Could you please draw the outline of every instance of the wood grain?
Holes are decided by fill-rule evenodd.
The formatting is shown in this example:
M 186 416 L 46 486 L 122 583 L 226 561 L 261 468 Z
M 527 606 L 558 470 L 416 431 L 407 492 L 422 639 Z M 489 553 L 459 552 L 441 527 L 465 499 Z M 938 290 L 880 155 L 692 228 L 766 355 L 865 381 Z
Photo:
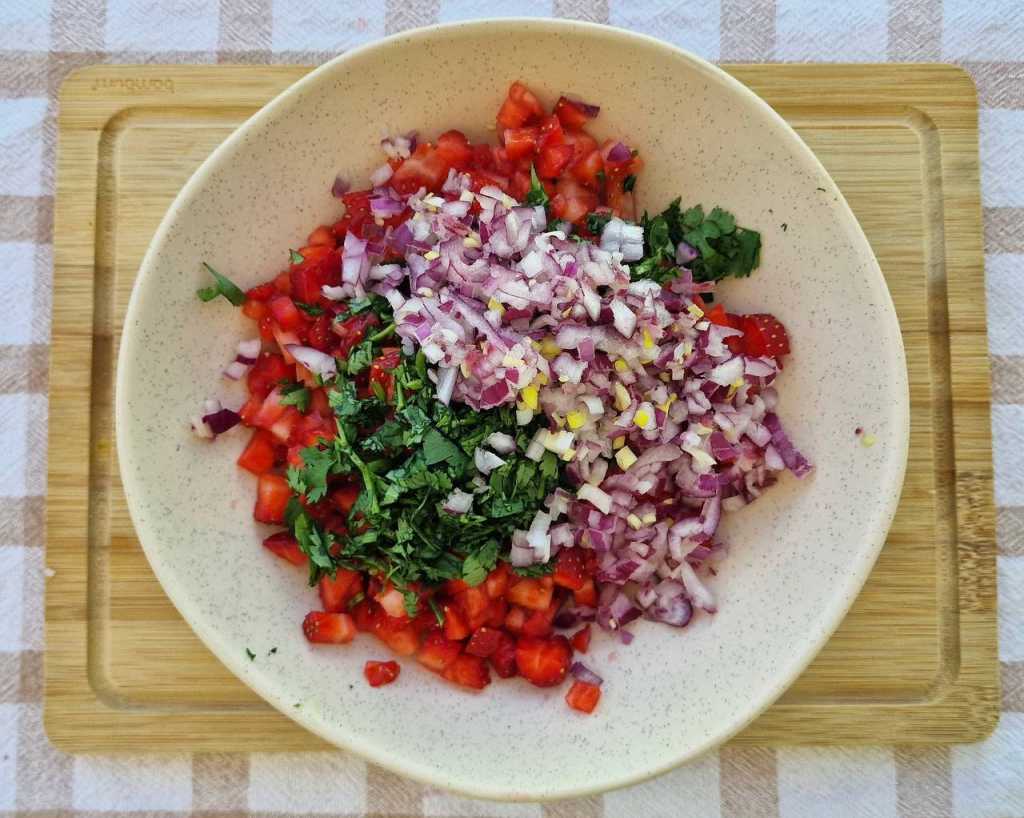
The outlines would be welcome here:
M 992 473 L 989 431 L 989 385 L 984 310 L 975 91 L 966 74 L 949 66 L 736 65 L 726 68 L 765 98 L 793 125 L 828 168 L 853 207 L 881 263 L 899 314 L 911 372 L 911 456 L 900 507 L 881 558 L 851 612 L 815 661 L 781 699 L 734 740 L 738 743 L 958 742 L 976 740 L 992 729 L 998 714 Z M 153 750 L 204 751 L 305 749 L 323 745 L 256 697 L 205 650 L 161 591 L 135 538 L 119 480 L 113 440 L 113 375 L 121 323 L 138 264 L 168 204 L 201 160 L 243 120 L 309 69 L 291 66 L 94 66 L 70 76 L 61 91 L 51 388 L 47 563 L 57 573 L 48 581 L 45 722 L 51 738 L 66 751 Z

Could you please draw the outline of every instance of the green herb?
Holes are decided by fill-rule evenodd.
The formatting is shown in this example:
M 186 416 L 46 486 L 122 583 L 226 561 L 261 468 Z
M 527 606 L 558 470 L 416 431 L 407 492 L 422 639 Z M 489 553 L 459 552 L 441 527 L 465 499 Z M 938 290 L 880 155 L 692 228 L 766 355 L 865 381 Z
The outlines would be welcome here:
M 304 302 L 299 301 L 295 301 L 295 306 L 312 316 L 319 316 L 323 314 L 324 310 L 322 307 Z
M 644 258 L 630 267 L 632 279 L 651 279 L 663 284 L 678 274 L 675 258 L 676 245 L 684 241 L 696 249 L 698 255 L 689 265 L 696 282 L 715 281 L 728 277 L 746 277 L 759 266 L 761 241 L 758 232 L 738 226 L 732 214 L 717 207 L 706 215 L 701 205 L 684 210 L 680 209 L 680 200 L 676 199 L 661 213 L 653 217 L 644 214 L 643 221 L 646 252 Z
M 271 648 L 268 652 L 268 656 L 270 656 L 276 654 L 278 650 L 276 646 Z
M 528 566 L 520 566 L 512 568 L 512 572 L 520 577 L 529 578 L 535 578 L 549 575 L 554 572 L 555 565 L 553 561 L 548 563 L 540 563 Z
M 606 172 L 602 169 L 596 173 L 596 179 L 599 184 L 603 186 L 606 182 Z
M 586 219 L 586 224 L 588 231 L 596 236 L 600 235 L 613 216 L 609 213 L 589 213 Z
M 297 382 L 286 382 L 278 387 L 281 394 L 279 403 L 283 405 L 294 405 L 301 413 L 307 413 L 311 397 L 311 393 L 309 389 L 302 384 Z
M 368 397 L 359 397 L 350 370 L 360 375 L 381 352 L 372 337 L 354 349 L 327 394 L 336 421 L 337 435 L 300 450 L 301 466 L 288 469 L 289 487 L 305 501 L 291 498 L 285 520 L 310 563 L 310 583 L 341 568 L 374 572 L 402 592 L 410 613 L 418 598 L 412 587 L 427 587 L 455 577 L 477 585 L 507 552 L 513 531 L 526 529 L 547 495 L 563 481 L 563 463 L 550 452 L 537 464 L 523 454 L 541 420 L 524 427 L 517 426 L 514 406 L 480 412 L 462 404 L 446 406 L 437 400 L 424 355 L 403 356 L 391 374 L 395 383 L 390 399 L 378 382 Z M 357 478 L 361 489 L 343 530 L 327 529 L 307 507 L 325 499 L 336 480 Z M 517 450 L 503 457 L 506 464 L 492 471 L 482 489 L 473 459 L 473 450 L 495 431 L 509 432 L 516 437 Z M 455 489 L 474 493 L 473 512 L 455 516 L 442 510 L 447 496 Z
M 432 597 L 428 597 L 427 600 L 430 608 L 434 615 L 439 627 L 443 627 L 445 619 L 444 614 Z
M 536 171 L 535 166 L 531 165 L 530 177 L 531 179 L 531 186 L 525 198 L 525 203 L 529 205 L 536 206 L 540 205 L 546 207 L 550 203 L 550 198 L 540 181 Z
M 245 650 L 245 652 L 250 661 L 254 661 L 257 655 L 253 652 L 247 647 Z
M 636 175 L 630 174 L 625 177 L 622 183 L 622 190 L 625 192 L 630 192 L 634 189 L 637 179 Z
M 370 367 L 374 357 L 374 342 L 372 338 L 368 338 L 351 350 L 349 353 L 346 364 L 346 371 L 348 375 L 352 376 L 356 375 Z
M 292 265 L 297 265 L 302 264 L 305 260 L 304 256 L 295 250 L 289 249 L 289 260 Z
M 370 294 L 360 298 L 351 299 L 347 303 L 348 313 L 352 315 L 363 313 L 371 309 L 378 314 L 386 314 L 390 311 L 390 307 L 387 301 L 381 296 L 374 294 Z
M 229 279 L 215 270 L 204 261 L 203 266 L 214 277 L 214 284 L 197 290 L 197 296 L 204 302 L 208 302 L 219 296 L 223 296 L 235 306 L 241 306 L 245 301 L 246 297 L 244 292 Z

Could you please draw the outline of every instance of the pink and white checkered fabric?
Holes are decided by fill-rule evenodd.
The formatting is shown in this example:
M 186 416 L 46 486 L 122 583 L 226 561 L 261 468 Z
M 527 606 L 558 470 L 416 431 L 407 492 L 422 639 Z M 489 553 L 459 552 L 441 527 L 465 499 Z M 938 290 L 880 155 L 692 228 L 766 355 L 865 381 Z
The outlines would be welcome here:
M 849 818 L 998 818 L 1024 817 L 1024 410 L 1024 8 L 1019 0 L 410 0 L 364 0 L 360 4 L 320 0 L 0 0 L 0 292 L 0 547 L 0 818 L 26 814 L 169 816 L 215 813 L 477 816 L 615 816 Z M 94 62 L 191 62 L 316 63 L 385 34 L 440 21 L 515 14 L 570 17 L 614 24 L 663 38 L 715 61 L 944 61 L 965 65 L 978 83 L 990 348 L 992 359 L 1003 711 L 996 733 L 980 744 L 948 748 L 730 748 L 640 786 L 595 798 L 554 805 L 503 805 L 472 801 L 423 788 L 340 753 L 139 757 L 67 756 L 51 747 L 41 729 L 43 618 L 42 534 L 57 88 L 70 69 Z

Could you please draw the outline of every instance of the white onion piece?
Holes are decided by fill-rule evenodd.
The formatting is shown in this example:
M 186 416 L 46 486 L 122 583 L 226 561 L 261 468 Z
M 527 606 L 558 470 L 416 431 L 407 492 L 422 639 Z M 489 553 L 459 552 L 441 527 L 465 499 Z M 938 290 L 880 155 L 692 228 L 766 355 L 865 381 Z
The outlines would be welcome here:
M 389 164 L 385 163 L 376 169 L 370 174 L 369 179 L 372 187 L 381 187 L 387 183 L 391 178 L 393 174 L 393 170 Z
M 514 438 L 510 435 L 500 432 L 494 432 L 485 439 L 484 444 L 499 454 L 508 454 L 514 452 L 516 448 L 516 443 Z
M 551 517 L 545 512 L 537 511 L 527 533 L 527 542 L 533 550 L 536 561 L 544 564 L 550 559 L 551 551 L 551 540 L 549 532 Z
M 474 450 L 474 463 L 478 471 L 486 475 L 495 469 L 504 465 L 506 461 L 494 454 L 479 447 Z
M 212 439 L 215 437 L 208 424 L 203 421 L 201 415 L 196 415 L 191 418 L 190 424 L 192 431 L 197 438 L 204 439 Z
M 628 339 L 632 337 L 637 325 L 637 316 L 624 302 L 617 298 L 613 298 L 611 302 L 610 307 L 612 312 L 614 325 L 616 329 L 623 336 Z
M 325 378 L 334 377 L 337 373 L 337 367 L 335 359 L 329 355 L 311 347 L 292 344 L 286 347 L 287 351 L 300 363 L 313 373 Z
M 708 373 L 708 379 L 717 384 L 724 386 L 728 386 L 743 378 L 744 372 L 744 360 L 742 356 L 737 356 L 717 366 Z
M 468 493 L 456 488 L 448 496 L 444 502 L 443 509 L 448 512 L 454 514 L 462 514 L 466 513 L 471 509 L 474 497 L 473 494 Z
M 589 502 L 604 514 L 610 513 L 612 504 L 612 498 L 604 491 L 596 486 L 584 483 L 578 490 L 577 495 L 578 499 Z
M 249 368 L 249 365 L 243 364 L 236 360 L 230 363 L 225 369 L 223 373 L 226 377 L 232 380 L 238 380 L 245 376 Z
M 328 299 L 334 301 L 342 301 L 349 297 L 349 290 L 342 286 L 338 286 L 322 285 L 321 290 L 322 294 Z
M 436 387 L 436 395 L 438 400 L 443 404 L 448 405 L 450 401 L 460 371 L 454 367 L 449 367 L 439 366 Z

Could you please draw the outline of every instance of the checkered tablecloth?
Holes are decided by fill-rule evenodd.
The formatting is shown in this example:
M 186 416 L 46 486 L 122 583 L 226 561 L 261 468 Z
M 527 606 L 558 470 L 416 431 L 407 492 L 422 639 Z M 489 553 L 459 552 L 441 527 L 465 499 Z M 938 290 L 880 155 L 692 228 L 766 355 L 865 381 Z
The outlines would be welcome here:
M 203 813 L 483 816 L 658 817 L 907 818 L 1024 818 L 1024 0 L 489 0 L 83 0 L 0 0 L 0 813 L 1 814 L 170 816 Z M 980 744 L 947 748 L 729 748 L 643 785 L 600 797 L 554 805 L 500 805 L 462 799 L 413 784 L 342 753 L 110 757 L 65 755 L 49 745 L 41 726 L 43 626 L 43 520 L 57 87 L 71 69 L 95 62 L 186 62 L 319 63 L 346 49 L 404 29 L 441 21 L 515 14 L 570 17 L 610 23 L 657 36 L 716 61 L 936 61 L 961 63 L 973 74 L 979 90 L 989 336 L 993 370 L 993 421 L 998 521 L 1002 718 L 993 736 Z

